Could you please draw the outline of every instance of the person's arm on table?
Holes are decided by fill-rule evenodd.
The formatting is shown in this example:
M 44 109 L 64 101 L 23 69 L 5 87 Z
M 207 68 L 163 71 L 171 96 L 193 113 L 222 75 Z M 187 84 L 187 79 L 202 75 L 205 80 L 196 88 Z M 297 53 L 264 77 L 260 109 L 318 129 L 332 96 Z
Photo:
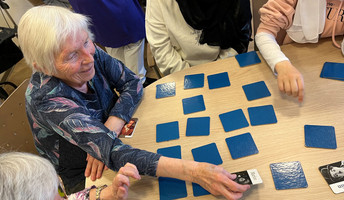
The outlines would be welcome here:
M 156 174 L 159 178 L 159 176 L 175 178 L 192 182 L 198 183 L 208 191 L 214 195 L 218 196 L 222 195 L 228 199 L 237 199 L 242 198 L 243 192 L 247 191 L 250 187 L 249 185 L 241 185 L 233 181 L 236 177 L 236 174 L 231 174 L 224 169 L 220 166 L 213 165 L 208 163 L 202 163 L 198 162 L 179 159 L 170 158 L 162 156 L 158 163 Z
M 131 116 L 134 109 L 128 109 L 131 108 L 136 108 L 142 95 L 142 86 L 140 87 L 140 82 L 136 80 L 135 75 L 130 73 L 126 68 L 122 67 L 112 67 L 118 65 L 114 60 L 114 59 L 98 48 L 97 55 L 103 64 L 107 66 L 102 67 L 105 73 L 103 74 L 109 75 L 108 79 L 112 87 L 117 89 L 120 93 L 119 99 L 115 105 L 112 109 L 111 113 L 107 120 L 104 124 L 109 130 L 115 132 L 118 136 L 126 121 L 120 118 L 121 117 L 125 118 L 129 120 Z M 85 172 L 85 177 L 90 177 L 92 181 L 94 181 L 102 176 L 103 168 L 104 170 L 109 169 L 102 162 L 87 154 L 87 166 Z M 124 100 L 129 99 L 131 100 Z
M 132 163 L 127 163 L 124 167 L 120 168 L 113 180 L 112 184 L 106 187 L 100 191 L 99 195 L 100 199 L 107 200 L 123 200 L 127 199 L 128 195 L 128 190 L 130 186 L 130 182 L 129 177 L 131 177 L 137 180 L 141 179 L 141 178 L 135 165 L 131 164 Z M 71 195 L 67 197 L 70 200 L 79 200 L 83 199 L 96 200 L 96 194 L 97 188 L 93 188 L 96 186 L 92 186 L 92 187 Z
M 284 55 L 276 41 L 274 37 L 268 33 L 260 32 L 255 36 L 257 47 L 269 66 L 270 66 L 273 72 L 277 73 L 278 85 L 280 91 L 298 98 L 298 99 L 302 103 L 304 95 L 304 83 L 303 78 L 301 74 L 291 63 L 288 58 Z
M 255 37 L 255 41 L 258 48 L 263 57 L 272 70 L 273 72 L 277 74 L 278 84 L 280 91 L 287 94 L 298 98 L 298 100 L 302 103 L 304 95 L 304 85 L 303 78 L 300 72 L 293 66 L 289 60 L 283 53 L 277 43 L 276 38 L 278 33 L 281 29 L 286 30 L 292 25 L 295 8 L 297 1 L 295 0 L 277 0 L 273 1 L 270 1 L 263 5 L 259 11 L 260 15 L 260 20 L 261 22 L 258 28 L 257 33 Z
M 183 60 L 180 55 L 175 49 L 172 45 L 170 39 L 165 22 L 164 23 L 162 12 L 160 8 L 161 4 L 164 4 L 164 1 L 148 0 L 146 8 L 146 36 L 149 43 L 151 47 L 152 53 L 155 59 L 155 61 L 161 72 L 165 75 L 190 67 L 189 63 Z

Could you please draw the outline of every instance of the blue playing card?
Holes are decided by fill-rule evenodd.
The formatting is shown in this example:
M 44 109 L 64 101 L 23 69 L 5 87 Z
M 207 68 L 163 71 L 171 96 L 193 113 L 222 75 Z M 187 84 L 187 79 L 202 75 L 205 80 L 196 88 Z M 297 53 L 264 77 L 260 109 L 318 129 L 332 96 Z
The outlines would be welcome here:
M 210 75 L 207 76 L 208 81 L 209 89 L 214 89 L 224 87 L 230 86 L 230 82 L 229 80 L 228 73 L 226 72 L 222 72 L 224 73 L 221 73 Z
M 244 67 L 250 65 L 260 63 L 261 61 L 256 52 L 257 51 L 252 51 L 250 52 L 244 53 L 236 55 L 235 57 L 238 62 L 240 66 L 240 67 Z
M 304 126 L 305 136 L 305 145 L 308 147 L 326 148 L 331 149 L 336 149 L 337 147 L 336 139 L 335 130 L 333 126 L 326 126 L 310 125 L 306 125 Z
M 159 184 L 159 189 L 160 199 L 168 200 L 182 198 L 187 196 L 186 184 L 185 181 L 177 179 L 164 177 L 160 177 L 158 178 Z M 164 148 L 157 150 L 157 153 L 167 157 L 176 158 L 177 158 L 181 159 L 181 147 L 179 146 L 174 146 L 170 147 Z
M 184 114 L 188 114 L 196 112 L 203 111 L 205 110 L 205 106 L 204 102 L 203 95 L 198 95 L 193 97 L 182 99 L 183 109 Z
M 210 117 L 199 117 L 197 118 L 188 118 L 187 121 L 186 132 L 186 136 L 200 136 L 209 135 L 210 133 Z
M 250 133 L 246 133 L 244 134 L 243 134 L 227 138 L 226 137 L 226 142 L 230 152 L 232 158 L 235 159 L 251 155 L 256 154 L 259 152 L 252 137 Z
M 217 147 L 215 143 L 210 143 L 210 144 L 195 148 L 191 150 L 195 161 L 201 162 L 205 162 L 210 163 L 216 165 L 222 164 L 222 162 L 223 162 L 219 153 Z
M 210 194 L 210 192 L 209 192 L 202 187 L 198 184 L 196 183 L 192 183 L 193 191 L 193 195 L 196 197 Z
M 179 145 L 170 147 L 162 148 L 161 148 L 157 150 L 157 153 L 162 155 L 166 157 L 181 159 L 181 146 Z
M 268 124 L 277 123 L 277 119 L 275 114 L 274 109 L 272 105 L 264 105 L 266 106 L 250 107 L 249 106 L 248 110 L 251 126 L 260 125 Z
M 286 162 L 276 163 L 270 164 L 270 167 L 276 189 L 279 190 L 289 189 L 300 188 L 307 188 L 308 186 L 302 167 L 300 162 L 299 161 L 296 161 L 292 162 Z
M 191 150 L 195 161 L 201 162 L 205 162 L 210 163 L 216 165 L 222 164 L 223 162 L 219 153 L 217 147 L 215 143 L 210 143 L 212 144 L 205 145 Z M 193 189 L 193 195 L 196 196 L 200 196 L 210 194 L 210 193 L 198 184 L 194 183 L 192 183 Z
M 271 94 L 268 89 L 264 81 L 259 81 L 261 82 L 257 82 L 249 84 L 242 86 L 242 87 L 244 91 L 248 101 L 249 101 L 265 97 L 270 96 L 271 96 Z
M 225 131 L 226 132 L 231 131 L 249 126 L 248 122 L 242 110 L 243 109 L 240 109 L 236 110 L 225 113 L 219 115 L 221 122 Z
M 184 89 L 200 88 L 204 87 L 204 74 L 202 73 L 200 74 L 186 75 L 184 78 Z
M 161 124 L 157 124 L 156 127 L 156 142 L 160 142 L 172 140 L 180 138 L 179 137 L 179 128 L 178 121 L 174 121 L 174 122 L 165 123 Z
M 157 99 L 166 97 L 175 96 L 176 92 L 176 87 L 175 82 L 171 82 L 169 83 L 165 83 L 156 85 L 156 97 Z
M 320 77 L 325 78 L 333 79 L 338 80 L 344 80 L 344 63 L 343 63 L 325 62 L 324 64 L 321 72 Z

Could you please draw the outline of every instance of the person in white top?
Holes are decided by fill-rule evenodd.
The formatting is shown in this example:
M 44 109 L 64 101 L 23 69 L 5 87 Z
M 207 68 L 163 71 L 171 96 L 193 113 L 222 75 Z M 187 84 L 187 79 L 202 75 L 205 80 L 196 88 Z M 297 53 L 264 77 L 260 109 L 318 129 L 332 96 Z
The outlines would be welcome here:
M 249 0 L 234 1 L 222 0 L 215 1 L 211 0 L 148 0 L 146 6 L 146 34 L 147 40 L 151 47 L 152 53 L 161 72 L 165 75 L 188 68 L 192 66 L 209 62 L 228 57 L 233 56 L 239 53 L 247 52 L 247 50 L 251 35 L 251 13 Z

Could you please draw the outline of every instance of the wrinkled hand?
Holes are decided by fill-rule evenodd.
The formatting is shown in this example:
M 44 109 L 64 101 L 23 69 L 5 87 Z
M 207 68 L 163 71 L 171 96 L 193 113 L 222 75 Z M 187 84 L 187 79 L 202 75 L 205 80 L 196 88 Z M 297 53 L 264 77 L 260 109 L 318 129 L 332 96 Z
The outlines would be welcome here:
M 128 189 L 130 185 L 129 177 L 131 177 L 138 180 L 141 179 L 141 178 L 137 169 L 136 166 L 130 163 L 127 163 L 124 167 L 120 168 L 120 169 L 113 180 L 112 187 L 112 192 L 117 200 L 122 200 L 127 199 L 128 195 Z
M 85 171 L 85 177 L 87 177 L 91 176 L 91 180 L 94 181 L 97 179 L 101 178 L 103 171 L 108 169 L 104 164 L 104 163 L 98 160 L 91 156 L 92 155 L 87 154 L 87 165 Z
M 236 177 L 236 174 L 231 174 L 224 169 L 220 166 L 218 166 L 206 163 L 199 163 L 194 171 L 193 177 L 196 178 L 192 181 L 199 184 L 212 194 L 216 196 L 223 195 L 226 199 L 233 200 L 237 200 L 243 196 L 243 192 L 247 191 L 250 187 L 250 185 L 241 185 L 233 181 Z
M 304 83 L 303 78 L 300 72 L 288 61 L 283 61 L 276 64 L 275 69 L 278 75 L 277 74 L 278 82 L 278 86 L 281 92 L 285 93 L 290 96 L 298 97 L 298 101 L 302 103 L 304 96 Z

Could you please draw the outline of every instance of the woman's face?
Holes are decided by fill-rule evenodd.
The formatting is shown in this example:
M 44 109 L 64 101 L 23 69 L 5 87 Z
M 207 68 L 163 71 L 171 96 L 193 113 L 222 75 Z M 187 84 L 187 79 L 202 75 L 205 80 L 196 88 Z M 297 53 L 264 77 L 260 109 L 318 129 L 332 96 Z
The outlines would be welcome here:
M 94 60 L 93 56 L 95 53 L 95 48 L 86 31 L 80 31 L 76 37 L 74 41 L 72 37 L 68 37 L 65 44 L 62 47 L 61 53 L 56 56 L 55 59 L 56 74 L 53 75 L 60 79 L 68 85 L 76 89 L 80 89 L 85 87 L 87 82 L 92 79 L 95 73 L 94 66 Z
M 344 176 L 344 168 L 342 167 L 334 167 L 330 168 L 330 173 L 333 178 L 343 178 Z

